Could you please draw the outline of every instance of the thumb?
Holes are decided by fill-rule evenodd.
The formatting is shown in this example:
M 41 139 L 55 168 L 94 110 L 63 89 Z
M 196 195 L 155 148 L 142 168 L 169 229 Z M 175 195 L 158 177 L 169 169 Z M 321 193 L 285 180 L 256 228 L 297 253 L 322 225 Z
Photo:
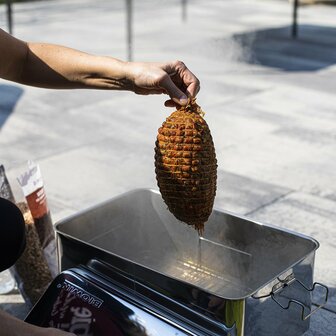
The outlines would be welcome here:
M 188 101 L 188 99 L 186 95 L 176 86 L 168 74 L 166 74 L 163 78 L 160 83 L 160 87 L 164 88 L 173 101 L 180 105 L 186 105 Z

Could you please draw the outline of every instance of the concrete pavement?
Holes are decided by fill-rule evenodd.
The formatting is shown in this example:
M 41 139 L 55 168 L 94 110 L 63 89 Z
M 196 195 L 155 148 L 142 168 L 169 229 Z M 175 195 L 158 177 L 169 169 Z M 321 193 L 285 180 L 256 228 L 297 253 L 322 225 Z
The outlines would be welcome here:
M 336 38 L 335 7 L 319 5 L 301 8 L 299 38 L 295 41 L 290 38 L 290 21 L 291 7 L 286 1 L 236 0 L 187 1 L 186 17 L 183 21 L 183 8 L 178 0 L 165 1 L 148 0 L 134 3 L 133 20 L 133 53 L 135 61 L 181 59 L 197 74 L 203 87 L 197 100 L 206 113 L 205 117 L 211 129 L 217 151 L 219 174 L 216 206 L 221 208 L 309 235 L 317 239 L 322 244 L 317 253 L 315 279 L 328 285 L 331 289 L 332 297 L 327 309 L 312 316 L 311 329 L 306 335 L 334 335 L 336 328 L 336 260 L 336 94 Z M 141 97 L 128 92 L 76 91 L 55 91 L 24 87 L 4 81 L 0 81 L 0 162 L 6 166 L 12 182 L 16 174 L 16 168 L 27 159 L 33 159 L 40 163 L 54 220 L 131 189 L 141 187 L 156 187 L 153 164 L 154 145 L 157 129 L 170 111 L 163 106 L 164 97 Z M 109 55 L 123 59 L 127 57 L 126 11 L 125 1 L 56 0 L 14 5 L 14 34 L 21 39 L 58 43 L 94 53 Z M 22 317 L 15 300 L 20 301 L 19 296 L 0 296 L 0 303 Z M 0 26 L 6 28 L 3 5 L 0 9 Z

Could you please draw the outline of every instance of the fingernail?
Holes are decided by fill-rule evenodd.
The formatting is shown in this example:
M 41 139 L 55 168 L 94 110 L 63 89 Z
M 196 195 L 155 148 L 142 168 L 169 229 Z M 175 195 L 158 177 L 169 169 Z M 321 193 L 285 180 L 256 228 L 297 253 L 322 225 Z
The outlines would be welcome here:
M 188 100 L 187 96 L 183 95 L 185 96 L 181 96 L 179 100 L 181 104 L 186 105 L 188 101 Z

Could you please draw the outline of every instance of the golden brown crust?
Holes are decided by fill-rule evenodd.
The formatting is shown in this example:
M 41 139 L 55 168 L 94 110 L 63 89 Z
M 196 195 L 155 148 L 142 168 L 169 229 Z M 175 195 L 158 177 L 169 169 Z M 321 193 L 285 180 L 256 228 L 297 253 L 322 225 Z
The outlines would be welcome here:
M 192 225 L 202 233 L 204 225 L 212 211 L 216 191 L 217 165 L 215 150 L 211 134 L 208 126 L 206 122 L 203 118 L 203 113 L 198 105 L 193 101 L 189 105 L 174 112 L 169 116 L 159 129 L 155 149 L 155 168 L 157 180 L 162 196 L 170 211 L 180 220 L 190 225 Z

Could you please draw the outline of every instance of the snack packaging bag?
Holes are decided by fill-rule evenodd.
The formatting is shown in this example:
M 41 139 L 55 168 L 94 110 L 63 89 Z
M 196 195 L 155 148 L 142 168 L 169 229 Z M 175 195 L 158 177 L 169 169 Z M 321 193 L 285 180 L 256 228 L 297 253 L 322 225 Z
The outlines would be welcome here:
M 42 295 L 51 281 L 53 280 L 45 257 L 43 251 L 33 218 L 27 204 L 24 202 L 20 202 L 16 203 L 13 191 L 6 175 L 4 166 L 0 164 L 0 197 L 10 200 L 18 206 L 24 217 L 26 234 L 26 243 L 25 248 L 20 258 L 16 261 L 15 265 L 10 268 L 10 272 L 15 280 L 22 295 L 27 305 L 31 307 L 35 304 Z
M 34 221 L 37 233 L 46 259 L 49 266 L 50 271 L 53 278 L 57 275 L 58 271 L 56 252 L 55 234 L 48 205 L 41 173 L 39 166 L 32 161 L 28 161 L 27 168 L 18 178 L 19 183 L 25 196 Z

